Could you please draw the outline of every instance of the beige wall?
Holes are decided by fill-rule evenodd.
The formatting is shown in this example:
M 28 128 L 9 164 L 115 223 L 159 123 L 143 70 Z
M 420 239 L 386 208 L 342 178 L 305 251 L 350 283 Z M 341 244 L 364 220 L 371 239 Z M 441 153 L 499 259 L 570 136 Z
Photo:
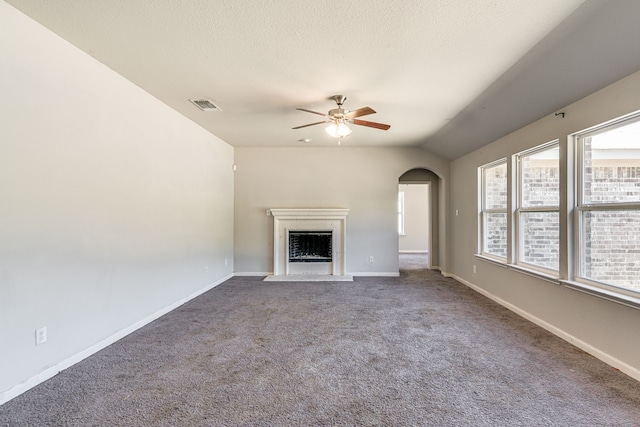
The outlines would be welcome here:
M 332 141 L 327 141 L 328 147 L 274 148 L 235 148 L 235 158 L 237 166 L 235 189 L 235 272 L 242 274 L 265 274 L 273 271 L 273 219 L 265 214 L 268 208 L 310 208 L 333 207 L 347 208 L 351 210 L 347 220 L 347 272 L 351 274 L 398 274 L 397 196 L 399 176 L 412 168 L 423 168 L 432 170 L 442 177 L 442 185 L 446 186 L 448 175 L 448 163 L 419 148 L 365 148 L 338 146 Z M 446 251 L 446 240 L 437 242 L 433 250 L 443 255 Z M 370 256 L 374 256 L 374 263 L 368 262 Z M 442 206 L 448 206 L 443 196 Z
M 596 93 L 562 109 L 565 114 L 564 118 L 552 114 L 456 161 L 451 164 L 450 210 L 459 212 L 459 216 L 452 216 L 449 225 L 451 245 L 450 271 L 453 275 L 561 336 L 611 364 L 640 379 L 640 340 L 636 339 L 640 316 L 639 310 L 579 292 L 476 258 L 478 244 L 477 167 L 490 162 L 555 139 L 560 140 L 562 169 L 561 176 L 561 227 L 560 256 L 562 277 L 568 277 L 571 255 L 568 244 L 571 239 L 571 230 L 564 226 L 572 211 L 572 187 L 567 179 L 567 172 L 572 165 L 567 154 L 569 135 L 640 109 L 640 71 Z M 526 101 L 521 105 L 513 108 L 526 108 Z M 473 273 L 473 265 L 477 265 L 477 274 Z
M 232 274 L 233 264 L 233 153 L 234 149 L 6 4 L 0 1 L 0 99 L 0 344 L 0 403 L 87 354 L 119 334 L 129 331 L 170 307 Z M 48 342 L 35 346 L 35 329 L 47 326 Z

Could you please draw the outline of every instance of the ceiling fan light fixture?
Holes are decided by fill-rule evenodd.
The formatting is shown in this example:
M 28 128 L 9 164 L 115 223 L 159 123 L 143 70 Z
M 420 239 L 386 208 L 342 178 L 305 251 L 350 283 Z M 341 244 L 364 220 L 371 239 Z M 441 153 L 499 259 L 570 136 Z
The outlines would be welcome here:
M 351 135 L 352 131 L 344 122 L 340 121 L 335 121 L 325 128 L 325 131 L 331 136 L 335 138 L 342 138 Z

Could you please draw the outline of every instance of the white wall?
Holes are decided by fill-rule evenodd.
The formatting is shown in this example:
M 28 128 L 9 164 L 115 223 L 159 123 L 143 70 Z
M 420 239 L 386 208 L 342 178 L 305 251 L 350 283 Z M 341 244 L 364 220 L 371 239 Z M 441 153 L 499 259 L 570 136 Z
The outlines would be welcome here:
M 243 274 L 267 274 L 273 271 L 273 219 L 265 214 L 268 208 L 320 208 L 337 207 L 351 209 L 347 221 L 347 274 L 398 274 L 397 194 L 399 177 L 410 169 L 423 168 L 433 171 L 442 177 L 443 187 L 448 181 L 448 163 L 419 148 L 370 148 L 346 147 L 349 141 L 338 147 L 334 141 L 327 141 L 327 147 L 275 148 L 236 148 L 235 155 L 237 166 L 235 189 L 235 272 Z M 441 232 L 442 240 L 433 250 L 442 254 L 442 263 L 446 265 L 446 232 Z M 442 191 L 442 206 L 449 206 L 445 199 L 446 191 Z M 374 264 L 368 262 L 370 256 L 374 257 Z
M 231 275 L 233 267 L 233 153 L 234 149 L 6 4 L 0 1 L 0 172 L 0 362 L 0 403 L 127 331 Z M 35 329 L 44 326 L 48 327 L 48 342 L 35 346 Z
M 404 193 L 404 234 L 399 236 L 399 252 L 428 252 L 429 246 L 429 225 L 430 219 L 429 188 L 430 184 L 399 184 L 399 191 Z
M 487 163 L 555 139 L 561 142 L 561 162 L 571 164 L 567 155 L 568 135 L 640 109 L 640 71 L 560 110 L 566 113 L 564 118 L 552 114 L 451 163 L 450 212 L 459 211 L 459 216 L 452 216 L 449 225 L 451 244 L 450 272 L 455 276 L 557 334 L 640 380 L 640 341 L 637 337 L 640 323 L 640 310 L 585 294 L 478 259 L 474 256 L 478 248 L 477 168 Z M 569 255 L 567 250 L 571 230 L 561 226 L 561 275 L 566 278 Z M 565 183 L 561 204 L 561 223 L 565 223 L 571 212 L 571 185 L 567 184 L 566 171 L 561 182 Z M 526 108 L 526 99 L 522 105 L 512 108 Z M 473 273 L 473 264 L 477 265 L 477 274 Z

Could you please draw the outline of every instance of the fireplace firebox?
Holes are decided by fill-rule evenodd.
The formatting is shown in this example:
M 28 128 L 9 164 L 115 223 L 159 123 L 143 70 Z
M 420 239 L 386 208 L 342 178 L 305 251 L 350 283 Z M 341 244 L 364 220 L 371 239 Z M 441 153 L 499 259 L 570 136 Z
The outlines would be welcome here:
M 294 263 L 305 262 L 303 263 L 318 262 L 332 262 L 332 231 L 289 231 L 289 262 Z

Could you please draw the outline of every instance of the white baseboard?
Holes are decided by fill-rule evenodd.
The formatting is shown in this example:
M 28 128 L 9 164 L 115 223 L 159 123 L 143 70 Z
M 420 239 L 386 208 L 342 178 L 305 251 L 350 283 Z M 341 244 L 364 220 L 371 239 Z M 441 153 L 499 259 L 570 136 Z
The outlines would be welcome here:
M 210 284 L 188 296 L 146 317 L 97 343 L 59 363 L 53 366 L 48 368 L 23 382 L 14 386 L 6 391 L 0 393 L 0 405 L 5 403 L 41 383 L 53 377 L 62 371 L 83 360 L 155 320 L 231 278 L 234 275 L 230 274 Z
M 359 276 L 362 277 L 399 277 L 399 272 L 357 272 L 353 273 L 349 273 L 351 274 L 355 277 Z
M 640 369 L 627 364 L 591 345 L 579 339 L 559 328 L 535 316 L 475 285 L 455 275 L 450 274 L 446 274 L 446 277 L 450 277 L 494 301 L 524 318 L 541 327 L 562 339 L 577 347 L 593 356 L 616 369 L 628 375 L 638 381 L 640 381 Z
M 366 277 L 364 276 L 373 277 L 399 277 L 399 272 L 357 272 L 353 273 L 347 273 L 347 274 L 355 277 L 357 276 Z M 260 277 L 273 275 L 273 272 L 236 272 L 232 275 L 240 277 Z
M 234 271 L 233 276 L 244 277 L 253 277 L 268 276 L 273 275 L 273 272 L 235 272 Z

